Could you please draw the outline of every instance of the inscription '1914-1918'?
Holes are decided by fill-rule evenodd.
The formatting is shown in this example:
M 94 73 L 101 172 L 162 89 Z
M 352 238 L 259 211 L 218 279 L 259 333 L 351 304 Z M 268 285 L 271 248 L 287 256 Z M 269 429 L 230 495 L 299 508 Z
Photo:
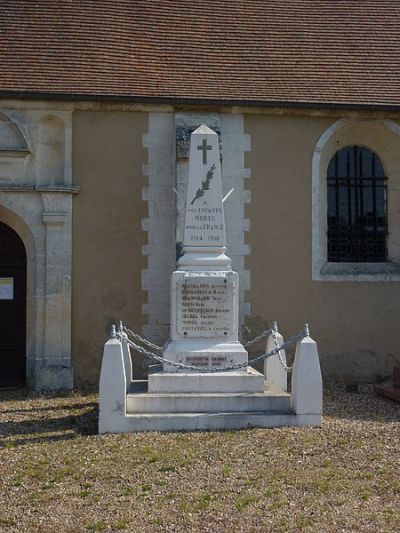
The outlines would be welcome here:
M 190 241 L 195 243 L 204 242 L 204 244 L 217 243 L 223 242 L 222 241 L 220 233 L 225 229 L 221 219 L 222 213 L 222 208 L 210 208 L 203 206 L 205 207 L 190 208 L 189 210 L 192 215 L 192 224 L 187 224 L 186 228 L 191 232 Z
M 178 312 L 177 321 L 177 330 L 179 334 L 188 337 L 221 337 L 228 336 L 232 333 L 233 321 L 233 285 L 231 280 L 221 277 L 212 279 L 208 278 L 204 280 L 200 277 L 195 279 L 191 278 L 183 279 L 178 282 L 177 293 L 177 308 Z

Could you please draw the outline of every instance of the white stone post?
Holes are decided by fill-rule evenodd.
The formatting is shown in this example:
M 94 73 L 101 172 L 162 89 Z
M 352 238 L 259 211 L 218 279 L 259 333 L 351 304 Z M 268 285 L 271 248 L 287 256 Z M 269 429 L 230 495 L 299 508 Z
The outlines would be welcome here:
M 305 330 L 307 336 L 297 343 L 293 368 L 292 383 L 292 408 L 297 415 L 318 415 L 315 421 L 316 424 L 322 413 L 323 391 L 322 378 L 318 354 L 317 344 L 308 334 L 307 324 Z
M 116 433 L 124 431 L 124 426 L 126 411 L 126 381 L 124 355 L 122 344 L 116 336 L 114 325 L 111 338 L 106 343 L 104 347 L 100 378 L 99 387 L 99 433 Z
M 264 375 L 268 385 L 272 385 L 284 391 L 287 391 L 287 372 L 280 361 L 286 366 L 287 363 L 285 350 L 280 350 L 280 359 L 278 353 L 266 359 L 264 363 Z M 276 348 L 276 344 L 272 333 L 271 332 L 267 339 L 266 351 L 268 352 Z M 277 323 L 275 322 L 273 326 L 276 341 L 279 345 L 283 344 L 284 340 L 281 334 L 278 332 Z

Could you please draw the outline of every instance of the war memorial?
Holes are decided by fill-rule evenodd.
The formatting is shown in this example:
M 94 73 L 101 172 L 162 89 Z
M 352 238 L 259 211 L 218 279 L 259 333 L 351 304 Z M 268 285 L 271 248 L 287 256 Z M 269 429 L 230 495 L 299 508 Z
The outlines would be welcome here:
M 263 347 L 262 353 L 250 361 L 246 349 L 239 339 L 238 301 L 239 275 L 231 269 L 231 259 L 227 255 L 224 213 L 224 199 L 222 193 L 219 141 L 217 133 L 204 124 L 192 132 L 191 139 L 184 231 L 183 254 L 178 263 L 178 268 L 171 276 L 170 338 L 162 349 L 120 324 L 113 327 L 111 338 L 105 343 L 99 384 L 100 399 L 99 432 L 174 431 L 189 430 L 231 429 L 299 425 L 315 425 L 321 423 L 322 407 L 322 380 L 316 342 L 310 337 L 307 323 L 301 332 L 285 342 L 274 323 L 271 328 L 246 345 L 253 343 Z M 132 358 L 138 352 L 152 360 L 147 380 L 136 379 L 132 374 Z M 293 366 L 287 367 L 285 348 L 297 342 Z M 258 371 L 250 365 L 264 361 L 264 374 Z

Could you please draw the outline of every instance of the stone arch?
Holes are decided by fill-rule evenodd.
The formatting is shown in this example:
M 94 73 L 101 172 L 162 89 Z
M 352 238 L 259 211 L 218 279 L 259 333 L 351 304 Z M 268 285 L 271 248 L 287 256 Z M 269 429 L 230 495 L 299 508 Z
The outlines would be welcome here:
M 24 135 L 16 123 L 4 112 L 0 112 L 0 151 L 10 151 L 28 150 L 28 144 L 26 139 Z
M 35 239 L 28 224 L 15 212 L 1 204 L 0 207 L 0 221 L 14 230 L 20 237 L 24 245 L 27 257 L 27 283 L 26 322 L 26 343 L 27 365 L 27 381 L 28 385 L 33 385 L 34 375 L 33 376 L 34 368 L 33 367 L 37 350 L 37 345 L 40 340 L 40 336 L 37 328 L 38 324 L 37 309 L 38 311 L 37 298 L 37 266 L 37 261 L 36 244 Z
M 400 126 L 392 120 L 360 119 L 343 118 L 330 126 L 320 137 L 315 148 L 312 161 L 312 257 L 312 276 L 314 280 L 341 281 L 345 280 L 354 281 L 387 281 L 400 279 Z M 327 184 L 326 177 L 329 162 L 336 152 L 342 148 L 353 145 L 364 146 L 377 154 L 381 160 L 388 177 L 388 220 L 389 230 L 388 245 L 389 263 L 371 265 L 348 263 L 335 264 L 327 262 Z
M 38 152 L 39 170 L 38 179 L 39 183 L 49 185 L 63 185 L 65 177 L 65 125 L 62 119 L 53 115 L 46 115 L 41 118 L 38 125 L 39 130 L 38 145 Z

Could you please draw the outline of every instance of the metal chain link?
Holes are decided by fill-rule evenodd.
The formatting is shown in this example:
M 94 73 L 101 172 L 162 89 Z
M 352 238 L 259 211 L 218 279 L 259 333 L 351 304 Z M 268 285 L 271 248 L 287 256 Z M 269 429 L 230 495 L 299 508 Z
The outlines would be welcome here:
M 247 348 L 255 344 L 261 340 L 269 335 L 272 331 L 272 329 L 267 329 L 269 330 L 266 330 L 257 336 L 253 339 L 249 341 L 247 341 L 244 345 L 245 348 Z
M 200 373 L 217 373 L 234 370 L 238 370 L 246 367 L 250 365 L 264 360 L 287 348 L 289 346 L 300 340 L 306 336 L 304 331 L 292 337 L 279 346 L 279 344 L 273 349 L 268 352 L 266 352 L 255 358 L 246 362 L 220 368 L 217 369 L 213 368 L 205 368 L 187 365 L 167 359 L 159 355 L 149 351 L 138 345 L 118 331 L 116 334 L 120 341 L 125 341 L 134 349 L 138 352 L 153 360 L 168 364 L 177 368 L 188 370 L 193 370 Z
M 125 326 L 123 326 L 123 331 L 128 335 L 129 335 L 145 345 L 153 349 L 161 352 L 163 348 L 154 344 L 149 341 Z
M 129 335 L 145 345 L 158 351 L 162 351 L 162 347 L 156 345 L 152 343 L 146 339 L 142 337 L 129 328 L 123 325 L 123 331 Z M 246 342 L 243 346 L 246 348 L 250 347 L 269 335 L 273 330 L 269 329 L 263 332 L 251 340 Z

